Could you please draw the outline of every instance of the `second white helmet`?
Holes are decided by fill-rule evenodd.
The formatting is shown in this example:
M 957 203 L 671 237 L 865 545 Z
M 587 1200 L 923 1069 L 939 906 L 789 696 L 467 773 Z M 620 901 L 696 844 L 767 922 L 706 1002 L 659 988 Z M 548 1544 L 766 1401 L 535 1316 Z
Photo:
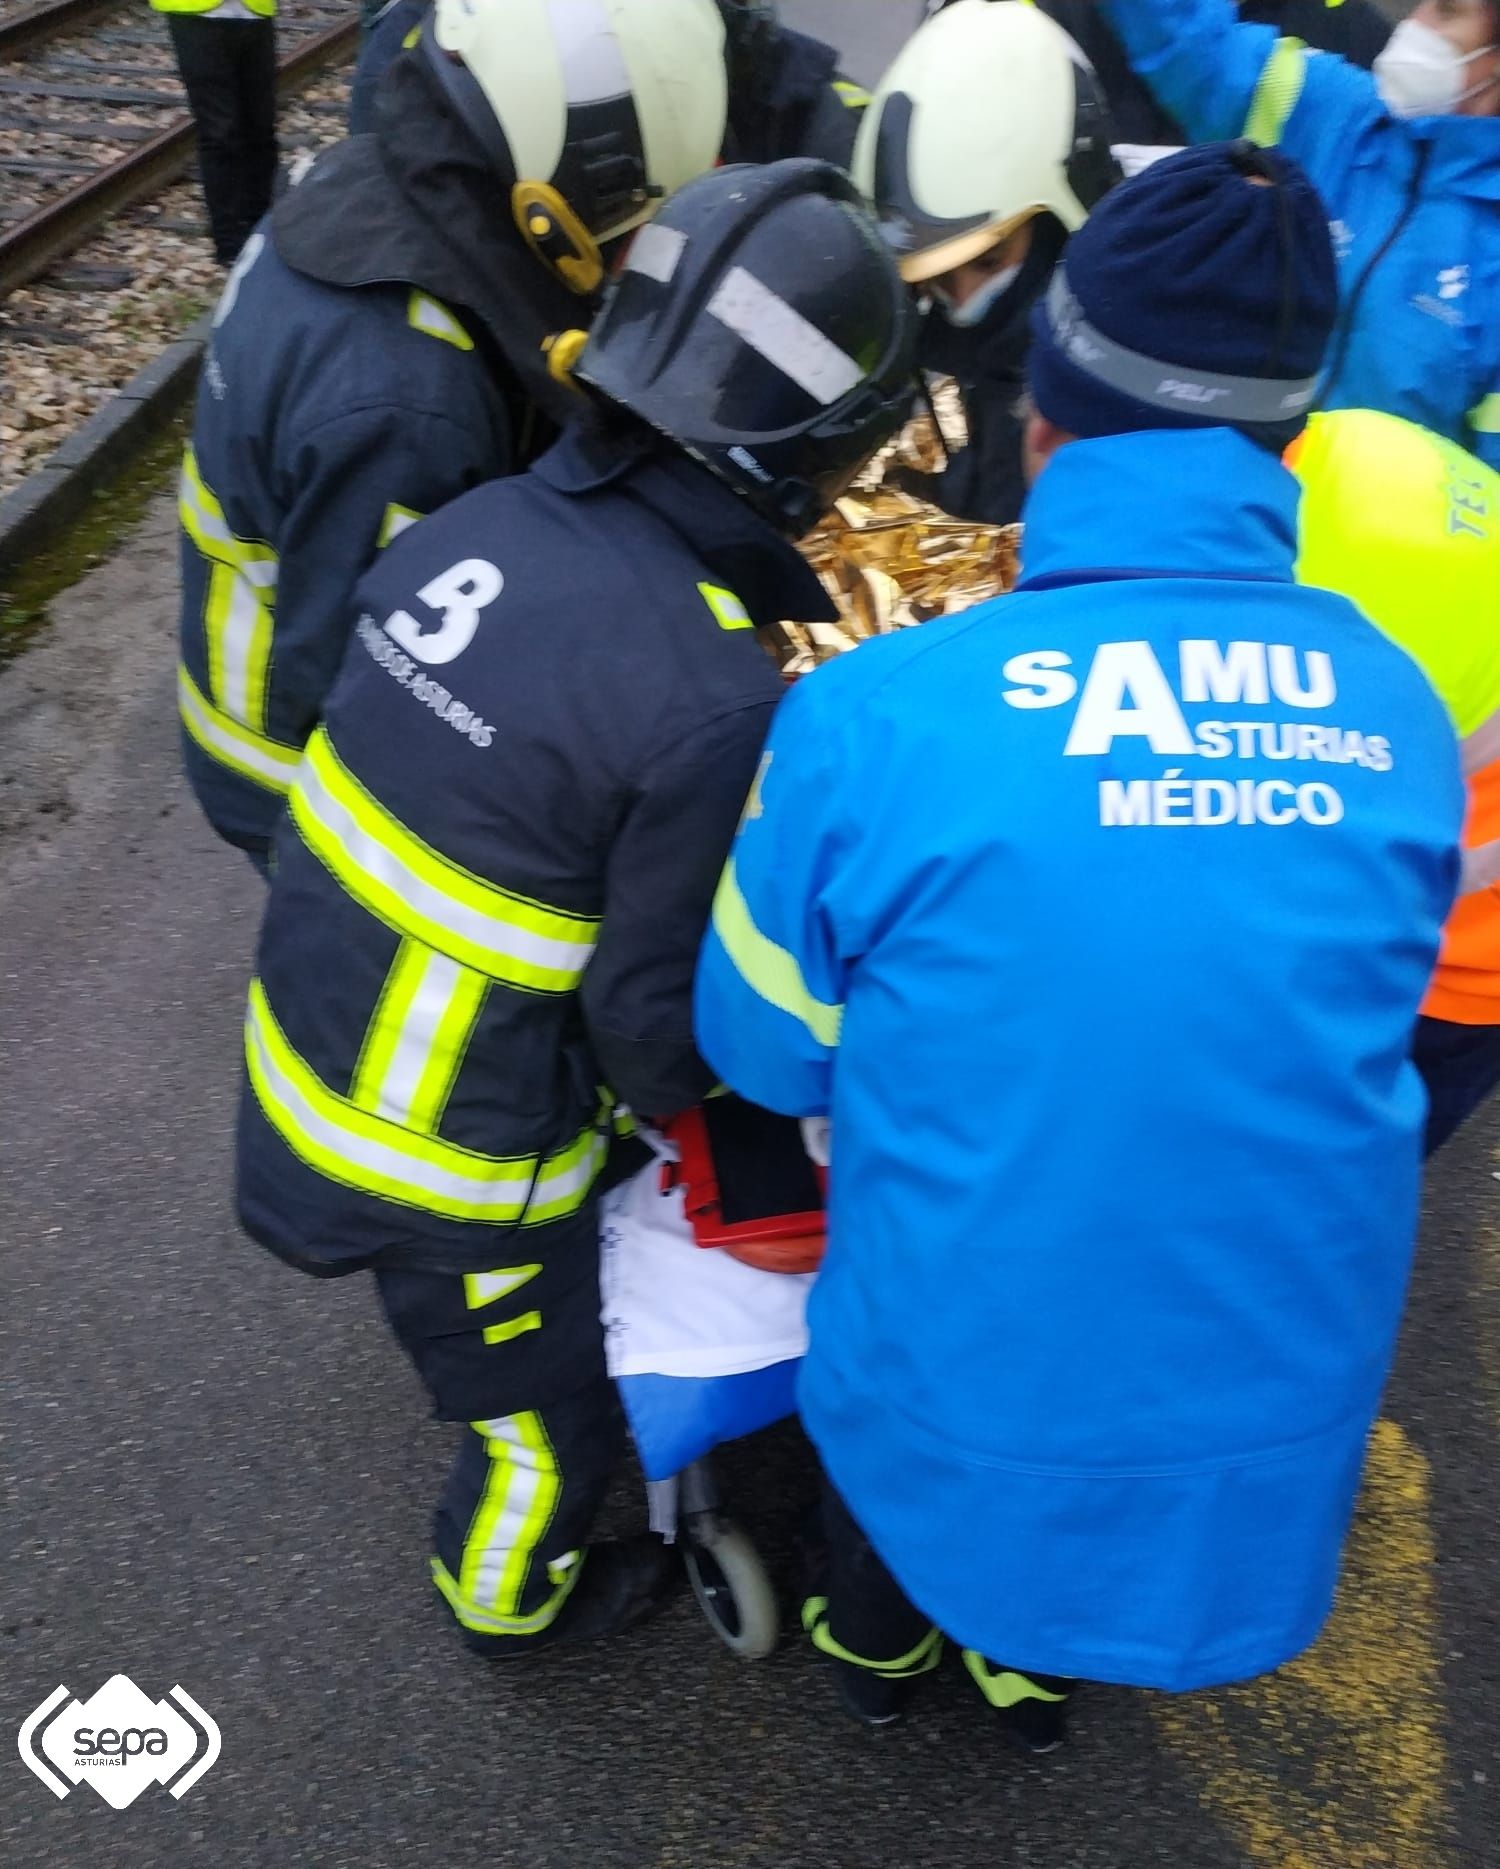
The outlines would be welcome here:
M 1069 35 L 1026 0 L 957 0 L 919 28 L 882 79 L 861 124 L 852 165 L 856 182 L 873 202 L 908 282 L 924 282 L 981 254 L 1031 217 L 1048 211 L 1071 233 L 1120 175 L 1111 151 L 1108 111 L 1094 71 Z
M 605 242 L 649 219 L 663 198 L 715 165 L 723 143 L 727 106 L 723 24 L 715 0 L 438 0 L 424 41 L 455 107 L 491 155 L 503 186 L 524 191 L 515 204 L 523 232 L 540 231 L 547 209 L 567 208 L 570 236 Z

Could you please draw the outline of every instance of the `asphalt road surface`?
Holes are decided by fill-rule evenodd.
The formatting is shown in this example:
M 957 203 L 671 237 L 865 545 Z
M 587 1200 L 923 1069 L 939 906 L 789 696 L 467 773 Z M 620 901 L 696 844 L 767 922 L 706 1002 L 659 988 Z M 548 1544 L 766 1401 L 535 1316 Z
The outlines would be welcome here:
M 1334 1624 L 1312 1656 L 1269 1683 L 1178 1701 L 1099 1688 L 1082 1697 L 1071 1749 L 1040 1763 L 1010 1753 L 957 1669 L 928 1680 L 911 1726 L 874 1741 L 841 1723 L 815 1660 L 797 1642 L 753 1668 L 719 1650 L 688 1600 L 619 1643 L 497 1672 L 458 1648 L 425 1581 L 426 1521 L 448 1452 L 361 1281 L 316 1285 L 278 1267 L 236 1233 L 228 1202 L 238 1026 L 260 887 L 202 827 L 177 776 L 171 705 L 172 520 L 164 501 L 116 558 L 57 602 L 48 639 L 0 675 L 0 1468 L 0 1720 L 11 1732 L 62 1683 L 81 1699 L 122 1671 L 154 1701 L 179 1682 L 222 1729 L 222 1757 L 179 1804 L 157 1787 L 117 1812 L 84 1785 L 63 1801 L 26 1771 L 8 1741 L 0 1772 L 0 1863 L 26 1869 L 308 1864 L 320 1869 L 909 1869 L 1477 1869 L 1500 1863 L 1495 1434 L 1500 1430 L 1500 1243 L 1495 1122 L 1481 1120 L 1434 1168 L 1411 1313 Z M 790 1595 L 790 1531 L 812 1488 L 804 1451 L 788 1431 L 737 1450 L 729 1465 L 741 1515 L 762 1540 Z M 841 34 L 865 76 L 915 9 L 846 3 L 788 9 Z M 610 1510 L 624 1524 L 641 1510 L 627 1476 Z

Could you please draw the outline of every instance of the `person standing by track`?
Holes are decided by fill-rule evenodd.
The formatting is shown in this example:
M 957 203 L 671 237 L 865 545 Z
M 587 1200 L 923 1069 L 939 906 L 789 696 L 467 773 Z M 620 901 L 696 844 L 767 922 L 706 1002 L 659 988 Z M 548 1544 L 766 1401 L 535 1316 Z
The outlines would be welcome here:
M 174 52 L 195 125 L 201 182 L 216 259 L 225 267 L 232 266 L 253 230 L 272 203 L 277 171 L 276 111 L 277 107 L 276 0 L 150 0 L 153 8 L 166 16 Z
M 440 0 L 418 43 L 389 71 L 378 133 L 330 146 L 250 238 L 218 305 L 182 474 L 179 705 L 188 778 L 213 828 L 262 868 L 303 751 L 347 643 L 349 596 L 359 575 L 401 529 L 474 484 L 528 466 L 577 406 L 576 394 L 553 374 L 550 339 L 591 319 L 606 274 L 600 246 L 649 220 L 665 196 L 715 163 L 725 127 L 722 24 L 711 0 Z

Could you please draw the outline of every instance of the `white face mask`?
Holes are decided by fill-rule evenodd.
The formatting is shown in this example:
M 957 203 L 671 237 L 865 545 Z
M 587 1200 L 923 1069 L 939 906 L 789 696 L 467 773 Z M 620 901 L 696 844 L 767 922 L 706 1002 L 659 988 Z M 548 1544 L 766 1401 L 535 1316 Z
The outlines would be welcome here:
M 944 291 L 934 286 L 932 295 L 947 321 L 957 328 L 971 328 L 980 323 L 1016 281 L 1022 270 L 1020 263 L 1005 268 L 994 274 L 962 304 L 955 304 Z
M 1451 114 L 1465 101 L 1487 87 L 1491 79 L 1463 90 L 1461 75 L 1465 66 L 1495 48 L 1487 45 L 1467 55 L 1460 54 L 1440 32 L 1410 18 L 1398 24 L 1386 46 L 1376 58 L 1373 69 L 1380 95 L 1393 114 L 1403 117 Z

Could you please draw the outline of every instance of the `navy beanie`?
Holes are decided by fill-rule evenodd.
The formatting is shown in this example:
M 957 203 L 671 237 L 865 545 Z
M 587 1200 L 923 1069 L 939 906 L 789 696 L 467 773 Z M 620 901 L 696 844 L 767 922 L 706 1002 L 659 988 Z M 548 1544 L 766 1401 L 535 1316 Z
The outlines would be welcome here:
M 1325 208 L 1303 170 L 1278 152 L 1241 142 L 1193 147 L 1162 160 L 1107 194 L 1068 245 L 1050 286 L 1033 310 L 1029 378 L 1034 405 L 1053 425 L 1084 438 L 1144 429 L 1232 426 L 1279 455 L 1301 430 L 1316 398 L 1320 370 L 1337 315 L 1338 285 Z

